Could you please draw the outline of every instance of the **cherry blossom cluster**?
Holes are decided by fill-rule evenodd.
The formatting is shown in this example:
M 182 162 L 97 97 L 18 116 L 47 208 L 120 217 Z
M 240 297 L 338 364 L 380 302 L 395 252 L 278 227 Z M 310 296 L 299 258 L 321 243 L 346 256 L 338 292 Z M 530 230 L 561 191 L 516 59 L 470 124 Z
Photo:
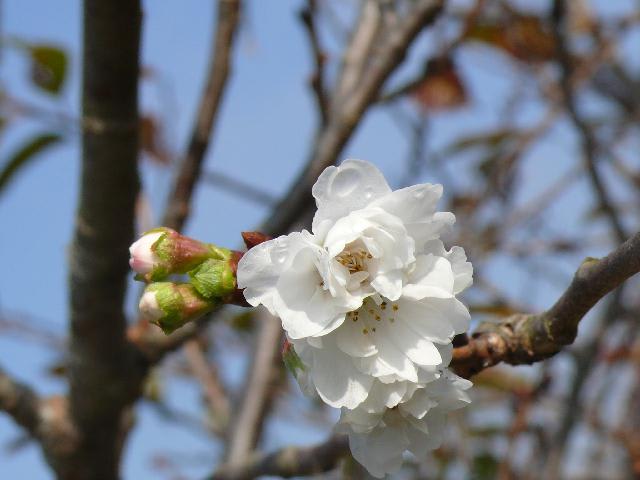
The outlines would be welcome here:
M 457 296 L 472 283 L 472 267 L 461 247 L 446 249 L 439 236 L 455 222 L 454 214 L 435 210 L 442 193 L 442 185 L 422 184 L 392 191 L 378 168 L 364 161 L 348 160 L 337 167 L 329 167 L 321 174 L 312 190 L 318 208 L 312 223 L 312 232 L 302 231 L 279 237 L 253 247 L 239 260 L 237 272 L 238 288 L 244 288 L 245 299 L 253 306 L 261 305 L 280 318 L 288 340 L 285 359 L 305 393 L 319 395 L 325 403 L 342 410 L 337 430 L 347 434 L 353 456 L 374 476 L 381 477 L 400 468 L 405 450 L 419 457 L 442 443 L 446 413 L 470 402 L 466 391 L 472 384 L 447 370 L 452 354 L 452 338 L 469 328 L 470 314 Z

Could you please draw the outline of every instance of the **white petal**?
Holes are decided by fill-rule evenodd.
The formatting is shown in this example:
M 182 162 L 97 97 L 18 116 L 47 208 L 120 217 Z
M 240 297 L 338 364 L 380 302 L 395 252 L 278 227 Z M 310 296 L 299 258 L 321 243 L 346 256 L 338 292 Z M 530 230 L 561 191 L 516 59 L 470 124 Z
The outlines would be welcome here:
M 393 270 L 388 272 L 378 274 L 371 283 L 374 289 L 381 295 L 391 301 L 395 301 L 399 299 L 403 292 L 402 282 L 403 280 L 403 272 L 400 270 Z
M 397 345 L 395 341 L 382 333 L 383 326 L 381 325 L 380 335 L 377 335 L 376 345 L 378 349 L 378 353 L 376 357 L 380 363 L 387 365 L 391 369 L 391 373 L 394 373 L 406 380 L 417 382 L 418 379 L 416 366 L 407 356 L 400 346 Z M 383 325 L 385 322 L 381 322 Z
M 416 300 L 419 300 L 426 297 L 449 298 L 453 296 L 454 284 L 454 276 L 451 264 L 447 259 L 431 254 L 426 255 L 421 255 L 416 258 L 415 266 L 408 279 L 409 284 L 403 288 L 403 295 Z
M 430 341 L 444 344 L 450 342 L 454 335 L 462 333 L 468 329 L 470 316 L 463 304 L 454 298 L 445 299 L 429 297 L 419 301 L 412 301 L 402 297 L 398 303 L 399 307 L 397 316 L 406 326 L 420 337 Z
M 388 194 L 391 190 L 381 172 L 372 164 L 358 160 L 346 160 L 339 167 L 331 166 L 324 170 L 312 188 L 312 193 L 315 199 L 318 209 L 314 217 L 312 229 L 322 240 L 327 231 L 336 220 L 355 210 L 361 209 L 374 200 Z
M 383 413 L 377 413 L 369 412 L 359 407 L 358 408 L 352 409 L 342 408 L 339 422 L 335 429 L 339 433 L 349 433 L 353 432 L 360 433 L 367 433 L 373 430 L 380 422 L 383 416 Z
M 395 382 L 387 384 L 375 380 L 366 400 L 358 408 L 366 411 L 370 413 L 382 413 L 388 408 L 394 408 L 403 398 L 407 390 L 407 386 L 410 382 Z
M 442 242 L 437 238 L 426 243 L 423 249 L 424 253 L 431 253 L 434 255 L 444 257 L 449 260 L 454 276 L 454 285 L 453 290 L 454 294 L 458 294 L 470 286 L 473 280 L 473 269 L 472 265 L 467 259 L 464 249 L 456 246 L 452 247 L 450 251 L 446 251 Z
M 344 319 L 344 313 L 335 308 L 333 298 L 329 293 L 321 287 L 320 280 L 314 262 L 316 252 L 310 249 L 302 249 L 296 255 L 289 268 L 283 272 L 278 279 L 276 286 L 277 294 L 273 296 L 273 306 L 281 320 L 284 329 L 290 337 L 296 339 L 315 335 L 324 330 L 330 325 L 340 322 Z
M 334 347 L 326 345 L 324 349 L 319 349 L 314 352 L 314 359 L 311 374 L 318 393 L 323 400 L 332 407 L 338 408 L 345 407 L 351 409 L 356 407 L 365 400 L 373 382 L 373 378 L 358 371 L 354 366 L 351 358 Z
M 371 206 L 379 206 L 388 212 L 399 217 L 403 222 L 409 233 L 416 241 L 419 246 L 431 238 L 435 238 L 441 233 L 443 229 L 455 222 L 455 217 L 450 212 L 436 212 L 436 205 L 442 194 L 442 185 L 420 184 L 395 191 L 373 202 Z
M 443 360 L 438 349 L 431 341 L 418 336 L 411 330 L 405 326 L 405 322 L 395 322 L 393 325 L 388 322 L 382 322 L 383 326 L 380 331 L 392 340 L 397 347 L 413 362 L 419 365 L 440 365 Z
M 404 429 L 400 427 L 387 426 L 374 429 L 372 432 L 365 434 L 349 434 L 349 443 L 351 451 L 355 459 L 366 468 L 369 473 L 375 477 L 382 478 L 387 474 L 395 472 L 400 469 L 402 462 L 402 453 L 409 446 L 409 442 L 404 433 Z
M 378 351 L 375 345 L 372 341 L 372 335 L 363 333 L 363 320 L 353 321 L 353 317 L 347 317 L 341 328 L 337 331 L 335 336 L 337 345 L 344 353 L 354 357 L 367 357 L 376 354 Z
M 244 288 L 244 296 L 251 305 L 255 306 L 262 304 L 266 306 L 272 314 L 277 315 L 273 307 L 273 296 L 277 294 L 276 285 L 281 273 L 288 268 L 296 255 L 301 249 L 313 247 L 313 237 L 307 232 L 296 232 L 260 244 L 247 251 L 239 261 L 237 271 L 237 280 L 239 288 Z
M 444 435 L 446 422 L 446 418 L 444 412 L 438 412 L 436 408 L 427 414 L 423 419 L 419 420 L 410 418 L 405 433 L 409 442 L 408 450 L 412 452 L 417 458 L 422 459 L 430 451 L 440 447 L 444 439 Z
M 409 414 L 418 419 L 423 418 L 429 410 L 437 406 L 438 402 L 434 399 L 429 397 L 427 392 L 428 388 L 417 390 L 409 401 L 404 402 L 399 406 L 400 410 Z

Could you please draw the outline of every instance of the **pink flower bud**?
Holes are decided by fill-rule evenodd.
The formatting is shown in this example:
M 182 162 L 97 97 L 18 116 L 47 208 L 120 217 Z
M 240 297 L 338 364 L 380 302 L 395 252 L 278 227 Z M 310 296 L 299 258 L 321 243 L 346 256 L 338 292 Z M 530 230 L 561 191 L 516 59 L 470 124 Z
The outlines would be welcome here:
M 153 251 L 152 246 L 166 233 L 159 231 L 146 234 L 131 245 L 129 249 L 130 255 L 129 265 L 136 272 L 143 275 L 152 271 L 160 261 L 160 259 L 157 254 Z

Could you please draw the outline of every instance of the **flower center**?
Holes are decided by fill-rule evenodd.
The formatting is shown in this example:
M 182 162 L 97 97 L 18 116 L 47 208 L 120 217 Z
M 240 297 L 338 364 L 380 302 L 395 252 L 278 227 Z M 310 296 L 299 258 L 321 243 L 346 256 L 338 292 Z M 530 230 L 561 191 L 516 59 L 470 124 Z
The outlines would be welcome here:
M 367 269 L 366 260 L 371 259 L 372 255 L 363 248 L 355 250 L 348 250 L 346 249 L 336 256 L 336 260 L 348 269 L 350 273 L 365 271 Z
M 364 301 L 361 307 L 357 310 L 347 314 L 347 318 L 354 322 L 360 322 L 362 328 L 361 333 L 365 335 L 376 333 L 377 327 L 382 322 L 387 322 L 392 325 L 396 320 L 395 316 L 399 309 L 399 304 L 390 302 L 383 299 L 379 303 L 368 297 Z

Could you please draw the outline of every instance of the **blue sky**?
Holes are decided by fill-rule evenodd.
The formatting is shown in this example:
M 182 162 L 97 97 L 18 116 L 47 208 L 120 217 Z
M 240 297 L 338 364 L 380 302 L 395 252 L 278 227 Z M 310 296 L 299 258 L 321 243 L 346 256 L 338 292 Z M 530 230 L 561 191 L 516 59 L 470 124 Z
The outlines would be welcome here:
M 316 119 L 306 81 L 312 70 L 306 40 L 297 18 L 300 1 L 251 1 L 239 37 L 232 80 L 221 111 L 219 127 L 208 155 L 206 168 L 242 179 L 274 194 L 283 193 L 305 160 Z M 79 155 L 78 136 L 70 135 L 64 145 L 57 146 L 22 173 L 0 199 L 0 253 L 5 273 L 0 279 L 0 307 L 3 313 L 24 313 L 52 332 L 65 332 L 67 314 L 66 265 L 78 189 Z M 143 64 L 156 72 L 142 87 L 142 110 L 153 112 L 165 120 L 169 147 L 175 153 L 183 150 L 203 81 L 214 16 L 211 2 L 144 2 Z M 1 83 L 10 93 L 56 111 L 78 115 L 80 75 L 81 3 L 77 0 L 46 2 L 34 0 L 5 0 L 2 4 L 2 35 L 58 44 L 66 49 L 71 59 L 71 74 L 62 100 L 54 101 L 28 87 L 26 60 L 20 53 L 8 48 L 3 50 Z M 433 144 L 440 147 L 461 133 L 489 129 L 502 121 L 494 103 L 517 81 L 533 81 L 514 77 L 508 60 L 500 54 L 488 53 L 481 46 L 461 52 L 459 59 L 475 102 L 471 107 L 442 115 L 433 121 Z M 188 473 L 203 474 L 211 467 L 216 451 L 207 437 L 161 421 L 149 407 L 138 407 L 139 423 L 130 440 L 124 463 L 124 478 L 157 478 L 148 461 L 157 451 L 211 452 L 212 458 Z M 239 244 L 239 231 L 252 229 L 267 214 L 267 208 L 204 185 L 198 189 L 187 233 L 231 248 Z M 342 156 L 367 159 L 382 168 L 392 184 L 401 181 L 408 146 L 389 113 L 377 109 L 369 114 Z M 575 139 L 561 123 L 551 131 L 545 141 L 528 153 L 524 169 L 527 186 L 517 195 L 520 203 L 532 197 L 550 183 L 549 171 L 554 178 L 569 168 L 576 153 Z M 0 336 L 0 364 L 10 372 L 36 385 L 40 393 L 48 394 L 65 391 L 62 383 L 44 374 L 45 367 L 57 357 L 49 350 L 9 335 Z M 521 290 L 529 273 L 526 268 L 514 268 L 513 258 L 498 258 L 485 273 L 534 306 L 546 306 L 556 293 L 550 285 L 539 285 L 534 296 Z M 37 448 L 32 445 L 12 455 L 0 450 L 0 474 L 7 478 L 50 478 Z M 575 208 L 586 208 L 590 202 L 585 183 L 580 181 L 550 213 L 567 231 L 582 228 Z M 171 179 L 171 170 L 144 163 L 142 168 L 144 184 L 156 217 L 163 207 Z M 42 123 L 21 119 L 3 133 L 0 151 L 2 159 L 32 133 L 43 129 Z M 267 444 L 272 447 L 283 443 L 313 441 L 327 432 L 308 429 L 300 433 L 274 423 L 267 432 Z M 197 415 L 198 391 L 191 383 L 175 379 L 167 384 L 171 400 Z M 420 67 L 415 59 L 430 48 L 428 36 L 422 39 L 399 76 L 405 76 Z M 532 93 L 532 100 L 517 122 L 531 125 L 544 113 Z M 21 433 L 4 417 L 0 415 L 0 447 Z M 567 275 L 576 267 L 575 258 L 569 258 L 561 267 Z M 427 172 L 417 181 L 443 181 Z M 607 14 L 630 1 L 602 7 Z M 136 288 L 132 288 L 129 309 L 134 307 Z M 600 108 L 594 99 L 588 105 Z

